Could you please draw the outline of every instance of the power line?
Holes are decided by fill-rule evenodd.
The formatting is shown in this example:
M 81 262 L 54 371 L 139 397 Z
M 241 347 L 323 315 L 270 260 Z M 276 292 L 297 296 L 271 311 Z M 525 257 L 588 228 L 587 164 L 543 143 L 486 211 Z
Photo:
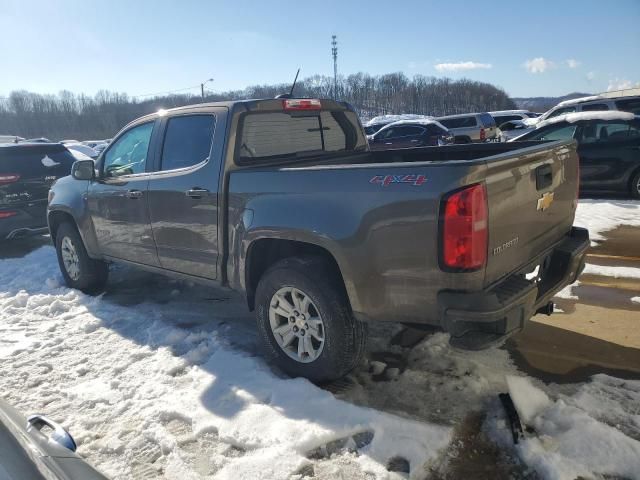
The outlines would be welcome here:
M 159 92 L 153 93 L 134 95 L 129 96 L 132 98 L 138 98 L 142 97 L 155 96 L 164 95 L 185 91 L 199 88 L 202 86 L 199 84 L 197 85 L 183 88 L 170 91 Z

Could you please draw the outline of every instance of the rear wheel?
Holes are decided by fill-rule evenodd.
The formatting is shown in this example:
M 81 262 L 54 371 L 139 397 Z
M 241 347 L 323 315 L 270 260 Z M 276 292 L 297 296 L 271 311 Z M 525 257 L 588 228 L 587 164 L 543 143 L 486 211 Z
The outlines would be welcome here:
M 289 375 L 305 377 L 316 382 L 333 380 L 344 376 L 359 363 L 365 351 L 366 339 L 366 325 L 354 318 L 343 290 L 336 276 L 322 259 L 313 257 L 284 259 L 272 266 L 261 278 L 256 293 L 256 320 L 268 357 Z
M 55 243 L 59 266 L 66 283 L 69 287 L 78 289 L 87 293 L 93 293 L 102 289 L 106 283 L 108 276 L 108 265 L 104 262 L 90 258 L 87 253 L 81 238 L 74 224 L 66 222 L 59 226 L 56 235 Z
M 638 171 L 633 177 L 631 181 L 630 188 L 630 193 L 632 198 L 636 199 L 640 199 L 640 171 Z

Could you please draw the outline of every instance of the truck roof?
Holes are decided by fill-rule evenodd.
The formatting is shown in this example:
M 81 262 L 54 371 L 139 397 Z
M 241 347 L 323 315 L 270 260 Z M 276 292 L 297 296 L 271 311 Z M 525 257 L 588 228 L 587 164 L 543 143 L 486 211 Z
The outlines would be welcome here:
M 267 102 L 272 103 L 272 105 L 268 105 L 270 109 L 275 110 L 280 108 L 284 110 L 283 103 L 284 100 L 310 100 L 307 98 L 299 98 L 277 98 L 247 99 L 201 103 L 182 106 L 169 109 L 162 109 L 135 119 L 123 127 L 124 128 L 134 123 L 147 119 L 152 119 L 177 112 L 198 109 L 206 110 L 207 108 L 224 107 L 232 110 L 240 105 L 244 105 L 247 111 L 256 110 L 258 107 Z M 354 110 L 348 102 L 340 102 L 332 99 L 320 98 L 323 110 L 331 109 L 334 110 Z

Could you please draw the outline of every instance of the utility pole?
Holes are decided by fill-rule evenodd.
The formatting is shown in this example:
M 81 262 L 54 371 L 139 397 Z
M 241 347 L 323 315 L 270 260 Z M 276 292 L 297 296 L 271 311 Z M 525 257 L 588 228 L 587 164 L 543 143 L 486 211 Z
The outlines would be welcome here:
M 337 39 L 336 35 L 332 35 L 332 53 L 334 65 L 334 81 L 333 96 L 336 101 L 337 99 L 337 56 L 338 54 Z
M 204 85 L 209 82 L 213 82 L 215 80 L 212 78 L 210 78 L 200 84 L 201 88 L 201 98 L 203 102 L 205 97 L 204 92 Z

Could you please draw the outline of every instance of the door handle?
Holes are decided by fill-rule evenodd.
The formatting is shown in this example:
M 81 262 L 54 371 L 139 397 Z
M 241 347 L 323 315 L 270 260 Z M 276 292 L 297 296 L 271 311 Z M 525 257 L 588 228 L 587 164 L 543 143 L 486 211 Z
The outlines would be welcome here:
M 142 197 L 143 193 L 142 191 L 138 190 L 130 190 L 125 193 L 126 197 L 130 199 L 138 199 Z
M 385 145 L 393 145 L 393 143 L 391 142 L 386 142 Z
M 210 190 L 194 187 L 196 188 L 189 189 L 186 193 L 187 196 L 193 198 L 201 198 L 204 196 L 208 196 L 210 192 L 208 191 Z

